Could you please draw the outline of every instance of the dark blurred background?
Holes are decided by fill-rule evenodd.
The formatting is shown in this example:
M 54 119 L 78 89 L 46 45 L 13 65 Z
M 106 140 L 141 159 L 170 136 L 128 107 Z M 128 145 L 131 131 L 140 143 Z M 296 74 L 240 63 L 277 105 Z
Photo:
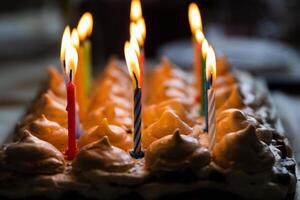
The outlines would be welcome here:
M 10 0 L 1 2 L 0 11 L 0 120 L 0 128 L 8 129 L 7 123 L 16 121 L 22 108 L 33 98 L 40 86 L 40 81 L 46 78 L 46 67 L 51 64 L 59 66 L 59 57 L 61 38 L 63 30 L 66 25 L 77 26 L 78 19 L 86 11 L 90 11 L 94 17 L 94 30 L 92 35 L 94 71 L 101 69 L 108 58 L 113 55 L 123 58 L 123 42 L 129 38 L 129 16 L 130 0 Z M 248 71 L 266 80 L 274 95 L 275 100 L 283 105 L 288 105 L 292 112 L 300 113 L 300 101 L 298 97 L 300 90 L 300 59 L 299 55 L 300 43 L 300 0 L 194 0 L 200 7 L 205 34 L 208 39 L 215 47 L 219 56 L 226 56 L 233 67 Z M 191 69 L 193 59 L 193 52 L 187 14 L 189 4 L 192 0 L 142 0 L 143 14 L 146 21 L 147 31 L 145 46 L 147 61 L 153 61 L 163 55 L 167 56 L 174 62 L 184 68 Z M 294 127 L 295 131 L 300 127 Z
M 130 0 L 42 0 L 38 1 L 34 0 L 11 0 L 2 2 L 0 10 L 1 44 L 1 58 L 16 58 L 16 56 L 22 56 L 27 57 L 59 52 L 60 42 L 61 36 L 63 29 L 66 24 L 76 25 L 81 14 L 86 11 L 92 12 L 95 22 L 94 31 L 92 37 L 94 48 L 94 59 L 96 63 L 114 54 L 122 56 L 124 41 L 128 38 L 129 14 Z M 157 55 L 159 49 L 165 44 L 172 41 L 186 39 L 190 38 L 190 31 L 187 16 L 187 9 L 190 2 L 197 2 L 201 10 L 202 18 L 205 32 L 211 28 L 218 28 L 218 31 L 231 36 L 236 36 L 257 37 L 278 40 L 285 42 L 298 50 L 300 43 L 300 39 L 296 36 L 300 34 L 300 1 L 296 0 L 248 0 L 244 1 L 234 0 L 155 0 L 142 0 L 143 8 L 143 14 L 146 20 L 147 28 L 146 51 L 148 56 L 152 57 Z
M 297 83 L 298 77 L 294 78 L 300 45 L 300 40 L 298 36 L 300 32 L 300 0 L 248 0 L 244 1 L 234 0 L 194 0 L 199 6 L 201 11 L 205 34 L 209 40 L 218 50 L 219 55 L 226 55 L 234 66 L 263 76 L 278 88 L 276 81 L 286 82 L 282 77 L 283 73 L 288 75 L 291 82 L 291 73 L 293 81 Z M 122 58 L 124 41 L 129 38 L 129 16 L 130 0 L 25 0 L 21 1 L 15 0 L 1 2 L 0 15 L 0 58 L 2 62 L 11 61 L 33 59 L 48 57 L 58 58 L 62 32 L 65 25 L 76 26 L 82 13 L 89 11 L 93 14 L 95 23 L 92 37 L 93 45 L 93 59 L 96 68 L 101 66 L 112 55 L 116 55 Z M 142 0 L 143 12 L 147 27 L 147 35 L 145 47 L 147 58 L 157 58 L 163 55 L 167 55 L 176 63 L 182 66 L 192 66 L 192 49 L 190 41 L 190 31 L 187 16 L 188 5 L 192 0 Z M 6 66 L 1 64 L 1 69 Z

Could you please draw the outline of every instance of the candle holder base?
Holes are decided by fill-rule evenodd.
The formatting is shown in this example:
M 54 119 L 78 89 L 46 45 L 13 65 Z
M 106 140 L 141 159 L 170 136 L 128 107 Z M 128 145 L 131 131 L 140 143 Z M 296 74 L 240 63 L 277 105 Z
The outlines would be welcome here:
M 140 159 L 144 157 L 144 152 L 142 151 L 136 151 L 138 152 L 134 151 L 130 151 L 130 155 L 134 158 L 136 159 Z

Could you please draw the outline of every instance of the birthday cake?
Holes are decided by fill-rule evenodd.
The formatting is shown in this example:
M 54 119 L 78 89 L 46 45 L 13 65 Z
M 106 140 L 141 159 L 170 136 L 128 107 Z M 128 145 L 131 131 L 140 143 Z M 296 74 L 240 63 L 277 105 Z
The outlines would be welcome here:
M 164 199 L 215 199 L 219 198 L 230 199 L 292 199 L 296 186 L 295 165 L 290 147 L 267 91 L 262 83 L 241 72 L 232 72 L 224 59 L 217 59 L 218 75 L 215 81 L 216 110 L 216 133 L 215 144 L 210 148 L 208 134 L 203 131 L 205 125 L 204 118 L 198 116 L 198 106 L 195 102 L 195 88 L 190 74 L 173 65 L 169 60 L 163 59 L 159 65 L 148 72 L 145 91 L 142 118 L 142 150 L 146 153 L 143 159 L 134 159 L 129 153 L 133 147 L 133 125 L 131 81 L 125 65 L 112 58 L 103 72 L 94 82 L 90 101 L 85 117 L 80 121 L 81 133 L 77 140 L 78 152 L 73 160 L 67 160 L 63 154 L 68 145 L 68 138 L 65 83 L 62 75 L 54 68 L 49 68 L 49 79 L 46 86 L 33 103 L 26 115 L 19 124 L 12 143 L 4 145 L 0 152 L 0 193 L 1 199 L 45 198 L 54 199 Z

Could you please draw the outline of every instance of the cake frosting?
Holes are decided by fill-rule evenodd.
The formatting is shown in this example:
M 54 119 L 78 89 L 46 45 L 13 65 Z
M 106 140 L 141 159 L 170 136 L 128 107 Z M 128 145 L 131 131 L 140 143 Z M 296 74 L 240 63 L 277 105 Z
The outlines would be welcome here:
M 227 99 L 218 109 L 218 111 L 220 111 L 231 108 L 236 108 L 241 109 L 245 107 L 246 106 L 243 100 L 243 97 L 238 85 L 237 87 L 236 84 L 232 89 L 230 93 L 230 94 Z
M 228 169 L 242 170 L 248 173 L 260 173 L 266 171 L 271 170 L 274 164 L 275 160 L 274 156 L 269 147 L 264 143 L 257 138 L 256 134 L 255 129 L 252 125 L 248 125 L 247 127 L 243 129 L 236 132 L 232 132 L 226 135 L 214 146 L 213 153 L 213 159 L 215 163 L 223 168 Z
M 157 140 L 150 145 L 147 150 L 145 159 L 147 168 L 152 171 L 175 171 L 177 170 L 182 171 L 193 168 L 196 169 L 204 166 L 210 163 L 210 154 L 207 148 L 203 147 L 199 144 L 198 140 L 190 136 L 182 135 L 178 129 L 172 135 L 168 135 Z
M 108 104 L 112 102 L 116 104 L 119 107 L 125 110 L 130 111 L 132 105 L 130 103 L 129 99 L 128 99 L 124 97 L 116 96 L 118 95 L 109 94 L 106 96 L 105 97 L 102 93 L 100 96 L 99 94 L 96 98 L 92 99 L 91 106 L 90 104 L 89 110 L 93 110 L 98 108 L 100 104 L 101 105 L 105 105 Z
M 130 84 L 123 83 L 123 85 L 117 83 L 116 84 L 114 80 L 109 78 L 105 78 L 99 85 L 96 90 L 95 92 L 97 93 L 101 93 L 103 95 L 99 96 L 103 98 L 102 101 L 103 101 L 107 100 L 104 98 L 109 94 L 111 94 L 115 96 L 125 97 L 130 98 L 132 93 L 127 91 L 131 91 Z
M 176 129 L 179 129 L 180 133 L 186 135 L 193 133 L 193 129 L 185 123 L 171 110 L 166 110 L 161 116 L 161 118 L 157 121 L 144 130 L 143 135 L 142 144 L 144 148 L 146 148 L 153 142 L 160 138 L 164 137 L 164 136 L 173 134 Z
M 118 60 L 113 58 L 109 60 L 105 71 L 104 72 L 102 77 L 101 75 L 99 80 L 102 84 L 101 78 L 103 78 L 103 76 L 112 80 L 113 80 L 114 83 L 121 83 L 119 84 L 129 83 L 129 85 L 131 81 L 126 68 L 127 67 Z
M 82 147 L 88 144 L 103 138 L 103 137 L 107 136 L 113 145 L 120 148 L 125 150 L 129 150 L 132 146 L 132 139 L 131 135 L 127 133 L 124 129 L 118 126 L 114 125 L 109 125 L 107 120 L 105 117 L 100 123 L 98 126 L 91 128 L 85 133 L 81 136 L 78 142 L 79 147 Z
M 221 141 L 219 140 L 225 136 L 223 135 L 229 134 L 227 133 L 235 132 L 241 130 L 245 128 L 250 124 L 254 126 L 254 127 L 258 127 L 258 123 L 254 117 L 248 116 L 242 111 L 238 109 L 232 108 L 233 109 L 228 109 L 223 111 L 218 115 L 217 116 L 217 130 L 216 135 L 217 141 Z
M 33 135 L 36 137 L 49 143 L 56 147 L 56 148 L 62 152 L 67 148 L 68 134 L 68 130 L 60 125 L 56 122 L 48 120 L 45 115 L 42 114 L 42 116 L 36 119 L 23 128 L 27 130 Z
M 132 125 L 132 118 L 131 113 L 124 109 L 119 107 L 114 102 L 110 102 L 105 105 L 97 108 L 88 113 L 87 118 L 84 123 L 85 128 L 90 128 L 99 124 L 103 118 L 107 118 L 108 122 L 111 124 L 117 125 L 123 127 L 127 129 L 130 129 Z
M 219 74 L 213 84 L 214 84 L 215 89 L 216 88 L 224 88 L 232 86 L 236 84 L 238 84 L 238 82 L 235 76 L 232 73 L 228 73 L 222 76 L 219 76 Z
M 193 92 L 187 81 L 187 77 L 180 69 L 173 67 L 171 63 L 166 59 L 162 59 L 161 66 L 156 68 L 151 72 L 150 76 L 153 77 L 149 82 L 148 90 L 152 92 L 149 94 L 147 99 L 149 104 L 155 104 L 167 100 L 175 98 L 179 98 L 180 99 L 187 104 L 191 106 L 194 101 L 189 94 Z
M 273 134 L 278 134 L 275 129 L 270 127 L 266 126 L 254 116 L 247 114 L 241 110 L 232 108 L 233 109 L 228 109 L 221 112 L 217 117 L 217 131 L 216 136 L 218 142 L 224 135 L 225 135 L 231 132 L 235 132 L 244 128 L 248 126 L 249 124 L 255 127 L 257 136 L 260 140 L 269 145 L 271 142 L 273 138 Z
M 133 167 L 134 163 L 132 159 L 128 153 L 123 150 L 118 148 L 111 145 L 107 136 L 104 136 L 102 139 L 91 143 L 83 147 L 78 154 L 73 162 L 73 170 L 76 172 L 83 172 L 91 170 L 96 169 L 102 170 L 110 172 L 123 172 L 128 170 Z
M 167 110 L 171 110 L 183 121 L 191 126 L 195 124 L 195 121 L 190 114 L 189 114 L 187 109 L 183 102 L 179 99 L 174 98 L 176 99 L 172 99 L 164 101 L 158 104 L 151 105 L 145 108 L 143 112 L 143 123 L 144 127 L 148 127 L 151 124 L 158 120 L 162 116 L 163 112 Z
M 51 93 L 47 92 L 48 93 L 44 93 L 34 106 L 36 108 L 33 113 L 27 116 L 23 123 L 23 124 L 27 124 L 32 121 L 39 117 L 43 114 L 44 115 L 50 120 L 58 123 L 64 127 L 67 127 L 67 117 L 66 104 L 64 104 L 56 99 L 55 99 Z
M 186 76 L 186 74 L 179 68 L 174 66 L 174 65 L 168 58 L 164 57 L 161 60 L 161 61 L 158 66 L 155 67 L 151 73 L 155 74 L 164 79 L 167 77 L 171 77 L 173 78 L 180 79 L 186 82 L 187 81 Z M 153 79 L 149 81 L 152 81 L 157 79 Z
M 57 96 L 62 97 L 66 97 L 66 89 L 63 76 L 61 74 L 55 67 L 49 67 L 48 70 L 48 77 L 49 75 L 48 84 L 48 89 L 49 89 Z
M 223 87 L 216 87 L 215 91 L 216 101 L 216 108 L 220 108 L 224 103 L 225 102 L 226 102 L 229 97 L 231 93 L 234 88 L 235 86 L 236 88 L 236 84 L 234 84 L 229 86 Z
M 64 155 L 53 146 L 47 142 L 43 141 L 32 135 L 26 130 L 24 130 L 23 137 L 18 141 L 5 146 L 1 153 L 1 167 L 6 169 L 26 174 L 53 174 L 58 173 L 63 171 L 65 167 Z
M 18 132 L 15 142 L 4 146 L 0 151 L 0 195 L 12 198 L 24 198 L 42 195 L 58 198 L 73 190 L 86 198 L 105 199 L 131 199 L 140 198 L 149 199 L 174 198 L 187 198 L 195 193 L 210 190 L 209 195 L 229 193 L 242 198 L 269 199 L 283 199 L 295 191 L 295 167 L 290 146 L 284 134 L 278 130 L 278 119 L 266 92 L 252 80 L 238 72 L 232 73 L 226 60 L 218 60 L 218 78 L 214 81 L 217 109 L 216 130 L 217 142 L 211 150 L 209 136 L 204 130 L 204 118 L 198 115 L 199 104 L 195 102 L 197 94 L 191 75 L 175 66 L 168 59 L 163 59 L 157 68 L 150 71 L 150 76 L 144 76 L 145 83 L 143 100 L 142 149 L 145 153 L 145 159 L 133 159 L 129 153 L 133 146 L 133 124 L 131 79 L 124 64 L 113 59 L 95 82 L 86 115 L 81 121 L 82 134 L 77 140 L 78 152 L 73 161 L 65 161 L 62 152 L 67 149 L 67 118 L 64 80 L 58 71 L 51 72 L 48 87 L 39 97 L 29 111 Z M 208 196 L 196 195 L 205 198 Z
M 218 70 L 217 72 L 218 76 L 223 76 L 229 73 L 231 73 L 231 68 L 229 62 L 228 64 L 228 59 L 224 56 L 218 56 L 216 60 L 216 65 L 218 66 L 217 70 Z

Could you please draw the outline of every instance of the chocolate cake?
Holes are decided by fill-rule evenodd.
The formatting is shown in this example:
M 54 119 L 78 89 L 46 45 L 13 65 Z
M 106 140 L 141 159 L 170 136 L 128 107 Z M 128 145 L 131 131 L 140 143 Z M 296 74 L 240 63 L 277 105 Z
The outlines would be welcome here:
M 81 135 L 77 140 L 78 152 L 74 160 L 66 160 L 64 156 L 68 141 L 66 102 L 66 94 L 64 80 L 60 73 L 54 68 L 49 69 L 49 79 L 45 89 L 34 102 L 26 115 L 19 124 L 14 139 L 11 143 L 3 145 L 0 152 L 0 191 L 1 199 L 31 199 L 35 198 L 56 199 L 166 199 L 292 199 L 296 186 L 295 164 L 290 146 L 282 128 L 267 90 L 261 82 L 242 72 L 232 71 L 227 63 L 219 59 L 217 65 L 218 75 L 215 84 L 217 114 L 216 121 L 216 143 L 210 150 L 207 132 L 203 132 L 204 119 L 198 116 L 198 105 L 195 101 L 196 93 L 191 74 L 182 70 L 166 59 L 162 60 L 160 64 L 148 72 L 144 98 L 143 113 L 142 146 L 146 156 L 142 159 L 134 159 L 128 153 L 133 147 L 131 79 L 122 63 L 112 59 L 102 74 L 95 80 L 86 116 L 81 121 Z

